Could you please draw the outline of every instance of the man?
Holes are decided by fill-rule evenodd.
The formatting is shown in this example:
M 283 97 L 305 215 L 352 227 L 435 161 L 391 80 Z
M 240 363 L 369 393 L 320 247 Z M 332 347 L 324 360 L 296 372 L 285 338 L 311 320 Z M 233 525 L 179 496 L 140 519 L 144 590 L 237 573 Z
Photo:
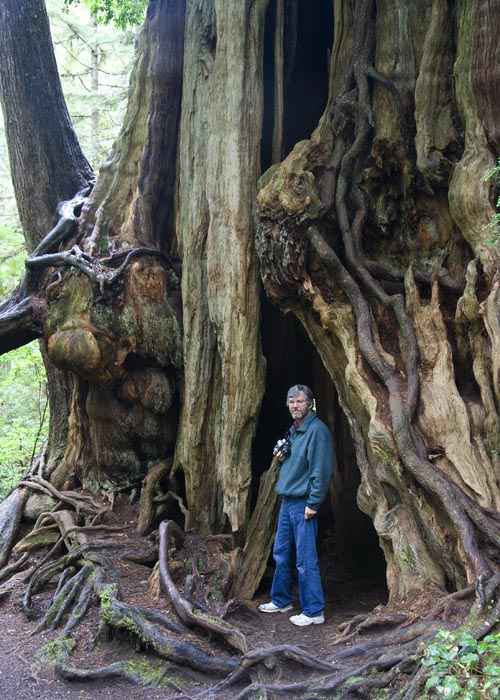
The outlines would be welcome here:
M 290 452 L 278 442 L 274 452 L 282 464 L 275 489 L 282 497 L 277 530 L 273 551 L 276 567 L 271 590 L 271 602 L 259 605 L 259 610 L 264 613 L 285 612 L 292 609 L 292 557 L 295 544 L 296 564 L 302 613 L 289 618 L 294 625 L 303 626 L 324 623 L 324 599 L 318 564 L 316 546 L 318 509 L 328 493 L 333 464 L 333 448 L 331 432 L 313 410 L 313 394 L 309 387 L 298 384 L 289 389 L 287 396 L 287 405 L 294 421 L 288 433 Z

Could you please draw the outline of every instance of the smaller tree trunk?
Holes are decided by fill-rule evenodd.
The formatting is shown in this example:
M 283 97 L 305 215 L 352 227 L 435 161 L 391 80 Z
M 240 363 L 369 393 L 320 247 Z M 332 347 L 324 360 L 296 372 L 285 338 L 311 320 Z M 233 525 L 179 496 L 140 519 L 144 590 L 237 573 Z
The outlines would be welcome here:
M 248 525 L 245 544 L 243 549 L 235 550 L 233 565 L 234 576 L 231 591 L 233 597 L 241 599 L 251 599 L 258 587 L 266 568 L 275 534 L 278 516 L 278 496 L 274 489 L 279 472 L 280 465 L 276 456 L 272 461 L 270 468 L 261 476 L 257 501 Z

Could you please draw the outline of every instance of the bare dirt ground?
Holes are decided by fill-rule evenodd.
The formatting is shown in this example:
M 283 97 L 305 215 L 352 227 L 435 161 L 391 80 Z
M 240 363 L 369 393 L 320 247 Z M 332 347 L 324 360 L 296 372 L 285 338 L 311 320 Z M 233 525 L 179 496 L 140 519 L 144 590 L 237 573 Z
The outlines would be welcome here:
M 69 681 L 56 677 L 52 658 L 41 653 L 44 646 L 61 636 L 60 629 L 38 632 L 37 628 L 55 589 L 55 582 L 47 589 L 33 596 L 33 619 L 28 619 L 22 610 L 22 597 L 27 584 L 18 573 L 19 583 L 11 595 L 0 600 L 0 697 L 15 700 L 168 700 L 175 698 L 195 698 L 201 692 L 214 686 L 222 677 L 209 677 L 195 670 L 161 661 L 164 674 L 161 686 L 145 687 L 119 678 L 85 681 Z M 332 561 L 323 578 L 326 601 L 325 624 L 299 628 L 288 622 L 290 613 L 264 614 L 257 611 L 258 604 L 268 600 L 269 575 L 253 600 L 238 605 L 224 618 L 243 632 L 251 649 L 261 649 L 285 644 L 296 646 L 321 659 L 338 648 L 339 626 L 358 615 L 365 615 L 376 609 L 385 610 L 387 591 L 379 582 L 342 573 Z M 99 629 L 99 606 L 96 600 L 81 623 L 71 632 L 76 645 L 69 659 L 71 665 L 80 669 L 95 669 L 122 660 L 159 660 L 153 651 L 144 647 L 134 635 L 124 631 L 101 634 L 97 644 L 95 639 Z M 118 558 L 112 561 L 117 570 L 114 582 L 118 585 L 122 600 L 132 605 L 158 611 L 175 621 L 179 621 L 170 601 L 164 593 L 159 594 L 158 581 L 152 584 L 152 570 L 149 566 Z M 192 642 L 210 654 L 219 653 L 226 656 L 239 656 L 236 651 L 223 643 L 215 644 L 208 634 L 184 629 L 181 639 Z M 270 669 L 261 669 L 261 673 L 268 674 L 267 682 L 285 682 L 304 679 L 304 670 L 290 661 Z M 122 538 L 123 546 L 144 548 L 145 539 L 137 537 L 132 526 L 127 531 L 114 536 L 115 541 Z M 231 700 L 239 691 L 241 686 L 228 689 L 216 696 L 222 700 Z M 346 636 L 339 644 L 348 644 L 352 641 Z M 183 581 L 179 579 L 178 586 L 182 589 Z M 295 613 L 301 611 L 297 603 Z

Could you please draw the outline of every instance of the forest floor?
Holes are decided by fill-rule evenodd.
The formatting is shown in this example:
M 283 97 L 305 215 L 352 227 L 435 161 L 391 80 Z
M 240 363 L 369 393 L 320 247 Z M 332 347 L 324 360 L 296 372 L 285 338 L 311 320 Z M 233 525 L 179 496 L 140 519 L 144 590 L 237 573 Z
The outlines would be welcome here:
M 145 687 L 120 679 L 82 681 L 68 681 L 56 677 L 50 659 L 40 655 L 40 649 L 61 635 L 59 630 L 35 633 L 39 621 L 27 619 L 21 608 L 21 598 L 25 584 L 0 603 L 0 697 L 15 700 L 121 700 L 169 700 L 179 697 L 193 697 L 216 684 L 221 678 L 210 678 L 193 669 L 187 669 L 164 662 L 166 673 L 162 687 Z M 300 628 L 289 623 L 289 613 L 265 614 L 258 612 L 257 605 L 269 599 L 263 585 L 252 601 L 240 604 L 225 618 L 244 633 L 251 649 L 272 647 L 283 644 L 296 646 L 321 659 L 345 645 L 380 632 L 380 628 L 372 627 L 354 637 L 340 632 L 339 627 L 356 617 L 370 614 L 403 613 L 411 617 L 424 610 L 429 601 L 422 600 L 411 603 L 421 609 L 406 610 L 404 601 L 395 610 L 386 608 L 387 592 L 384 586 L 367 579 L 343 574 L 338 570 L 324 577 L 326 604 L 324 624 Z M 142 659 L 146 655 L 154 662 L 155 654 L 138 645 L 137 639 L 126 633 L 120 633 L 96 645 L 92 643 L 97 631 L 99 611 L 96 603 L 72 634 L 76 644 L 71 656 L 71 664 L 81 669 L 95 669 L 122 659 Z M 176 621 L 177 617 L 169 599 L 151 584 L 151 567 L 122 560 L 117 569 L 117 582 L 123 600 L 130 604 L 159 611 Z M 304 679 L 304 669 L 290 661 L 278 668 L 262 669 L 268 682 L 287 682 Z M 184 636 L 213 655 L 213 641 L 201 632 L 187 631 Z M 238 686 L 226 690 L 216 697 L 229 700 L 238 694 Z M 44 606 L 40 594 L 33 597 L 33 609 Z M 227 656 L 235 652 L 223 644 L 219 652 Z M 297 604 L 294 613 L 301 612 Z M 130 538 L 124 532 L 121 537 Z

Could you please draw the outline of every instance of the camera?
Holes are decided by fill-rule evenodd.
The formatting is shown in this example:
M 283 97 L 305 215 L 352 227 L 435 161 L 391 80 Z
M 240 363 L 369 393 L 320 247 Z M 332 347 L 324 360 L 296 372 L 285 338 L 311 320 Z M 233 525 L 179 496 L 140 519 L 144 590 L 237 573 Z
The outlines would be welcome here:
M 290 455 L 291 451 L 291 444 L 289 440 L 285 438 L 278 440 L 274 448 L 273 452 L 275 455 L 279 453 L 286 459 Z

